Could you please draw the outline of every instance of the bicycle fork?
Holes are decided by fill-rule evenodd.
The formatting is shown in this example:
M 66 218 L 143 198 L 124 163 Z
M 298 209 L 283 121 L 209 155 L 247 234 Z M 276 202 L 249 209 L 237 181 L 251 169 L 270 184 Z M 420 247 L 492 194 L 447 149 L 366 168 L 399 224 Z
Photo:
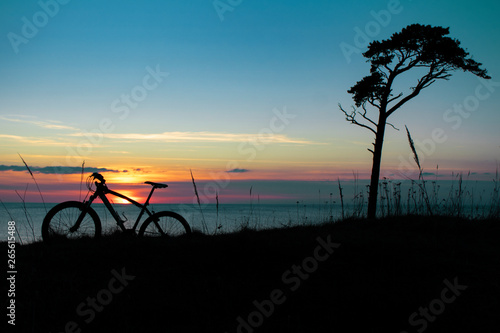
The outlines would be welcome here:
M 69 230 L 72 233 L 77 231 L 81 224 L 87 213 L 88 209 L 93 201 L 97 196 L 97 194 L 93 194 L 89 199 L 88 201 L 84 202 L 84 207 L 80 214 L 79 215 L 75 223 Z

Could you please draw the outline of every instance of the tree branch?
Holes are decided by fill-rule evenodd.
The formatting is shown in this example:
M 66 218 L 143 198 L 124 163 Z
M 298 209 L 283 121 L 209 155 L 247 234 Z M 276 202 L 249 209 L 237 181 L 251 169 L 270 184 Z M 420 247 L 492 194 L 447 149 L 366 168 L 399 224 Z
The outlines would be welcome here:
M 346 120 L 356 125 L 367 129 L 374 133 L 376 135 L 377 132 L 371 127 L 365 124 L 361 123 L 358 122 L 355 118 L 357 112 L 356 111 L 353 106 L 353 112 L 350 114 L 349 114 L 344 110 L 340 104 L 339 103 L 339 107 L 341 111 L 345 114 L 346 118 Z
M 398 99 L 403 96 L 403 93 L 398 94 L 396 97 L 394 97 L 387 101 L 387 105 L 388 104 Z
M 362 107 L 364 111 L 363 113 L 359 112 L 357 113 L 361 114 L 361 116 L 372 124 L 376 127 L 377 127 L 377 123 L 376 123 L 371 119 L 366 116 L 367 110 L 366 111 L 366 107 L 363 103 Z
M 380 105 L 376 104 L 375 102 L 376 100 L 371 98 L 369 100 L 368 98 L 368 103 L 380 110 Z
M 434 63 L 429 66 L 429 72 L 424 76 L 418 80 L 417 85 L 413 88 L 413 92 L 409 95 L 404 98 L 399 102 L 387 111 L 387 118 L 395 111 L 407 102 L 418 95 L 422 89 L 426 88 L 432 84 L 437 79 L 447 78 L 451 74 L 447 74 L 446 68 L 441 68 L 438 73 L 433 73 L 438 65 L 438 64 Z
M 367 150 L 373 154 L 374 156 L 375 152 L 374 154 L 374 149 L 367 148 Z M 372 143 L 372 145 L 375 149 L 375 143 Z
M 392 124 L 388 122 L 385 123 L 390 126 L 394 129 L 398 131 L 400 130 L 397 128 Z
M 399 102 L 388 110 L 386 113 L 386 117 L 388 117 L 395 111 L 407 102 L 418 95 L 422 87 L 421 87 L 417 85 L 417 87 L 415 87 L 412 93 L 404 98 Z

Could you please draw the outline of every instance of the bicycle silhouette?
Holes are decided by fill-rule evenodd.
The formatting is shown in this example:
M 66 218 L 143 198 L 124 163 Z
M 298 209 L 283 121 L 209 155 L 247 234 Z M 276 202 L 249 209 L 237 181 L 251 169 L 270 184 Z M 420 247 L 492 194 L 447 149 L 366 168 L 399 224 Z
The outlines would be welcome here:
M 69 201 L 63 202 L 55 206 L 47 213 L 42 224 L 42 237 L 44 241 L 48 241 L 59 238 L 75 239 L 85 237 L 100 237 L 102 229 L 101 221 L 97 213 L 91 206 L 94 200 L 99 197 L 102 201 L 115 220 L 117 224 L 123 232 L 130 232 L 134 234 L 144 213 L 148 216 L 141 226 L 138 233 L 139 236 L 163 237 L 177 236 L 191 233 L 191 228 L 185 219 L 180 215 L 174 212 L 168 211 L 164 211 L 158 212 L 150 211 L 147 207 L 155 189 L 169 187 L 165 184 L 157 183 L 147 181 L 144 183 L 152 186 L 151 191 L 145 203 L 141 204 L 130 198 L 124 195 L 109 189 L 103 176 L 98 173 L 94 173 L 87 178 L 87 185 L 89 192 L 93 192 L 88 201 Z M 125 222 L 116 211 L 106 196 L 110 194 L 128 201 L 141 209 L 136 221 L 131 229 L 127 229 L 124 224 Z M 95 190 L 92 188 L 95 183 Z

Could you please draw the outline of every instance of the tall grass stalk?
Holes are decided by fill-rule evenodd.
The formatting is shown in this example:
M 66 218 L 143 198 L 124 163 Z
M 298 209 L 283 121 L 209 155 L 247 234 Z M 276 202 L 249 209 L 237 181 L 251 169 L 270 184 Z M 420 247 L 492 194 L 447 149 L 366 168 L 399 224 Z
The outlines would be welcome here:
M 26 200 L 25 202 L 26 193 L 28 188 L 28 184 L 27 183 L 24 194 L 25 195 L 21 196 L 16 189 L 15 191 L 16 193 L 19 197 L 23 205 L 23 209 L 26 219 L 28 225 L 31 230 L 32 236 L 32 240 L 35 241 L 35 235 L 34 226 L 32 222 L 31 216 L 29 215 L 28 210 L 26 206 Z
M 406 130 L 409 143 L 409 144 L 414 156 L 414 159 L 418 167 L 419 171 L 419 179 L 422 183 L 417 183 L 421 191 L 420 192 L 424 201 L 429 214 L 432 216 L 433 214 L 427 190 L 426 189 L 426 182 L 423 178 L 423 170 L 420 164 L 418 154 L 416 150 L 415 146 L 410 133 L 406 125 L 405 126 Z
M 420 164 L 418 155 L 413 141 L 410 133 L 406 125 L 405 126 L 410 147 L 412 151 L 414 159 L 418 167 L 420 173 L 419 174 L 419 179 L 421 178 L 422 174 L 422 169 Z
M 345 217 L 344 208 L 343 194 L 342 190 L 344 189 L 341 186 L 340 180 L 338 177 L 338 184 L 340 196 L 341 206 L 341 211 L 342 221 Z
M 250 207 L 250 216 L 254 215 L 253 214 L 253 198 L 252 194 L 253 186 L 251 186 L 249 190 Z
M 261 212 L 260 207 L 261 209 L 260 200 L 260 194 L 258 194 L 257 197 L 257 228 L 260 228 L 261 226 Z
M 15 221 L 15 220 L 8 209 L 7 208 L 2 200 L 0 200 L 0 202 L 7 213 L 9 217 L 9 221 Z M 17 227 L 17 224 L 14 224 L 14 227 L 16 232 L 18 236 L 18 239 L 21 245 L 23 245 L 22 237 L 21 236 Z
M 334 205 L 333 197 L 333 193 L 330 193 L 329 198 L 329 222 L 333 222 L 333 203 Z
M 31 170 L 26 162 L 20 154 L 18 153 L 19 156 L 23 162 L 31 176 L 37 188 L 39 194 L 41 198 L 42 202 L 44 206 L 45 211 L 47 214 L 47 210 L 43 196 L 38 184 L 35 177 L 34 176 Z
M 81 201 L 81 197 L 82 187 L 84 175 L 85 164 L 85 160 L 83 160 L 81 170 L 81 177 L 79 196 L 79 201 Z
M 490 207 L 489 216 L 491 218 L 499 218 L 500 216 L 500 181 L 499 170 L 498 165 L 496 169 L 495 179 L 493 179 L 494 186 L 492 196 Z
M 360 191 L 358 188 L 359 177 L 358 174 L 353 171 L 354 189 L 354 195 L 352 201 L 352 210 L 351 217 L 356 218 L 360 218 L 364 216 L 364 213 L 363 213 L 365 201 L 364 199 L 365 197 L 362 190 Z M 368 192 L 367 192 L 369 195 L 369 185 L 367 185 Z
M 436 165 L 436 169 L 435 178 L 433 182 L 432 180 L 432 203 L 433 207 L 435 207 L 439 209 L 439 195 L 440 185 L 437 184 L 437 180 L 439 173 L 439 165 Z
M 249 218 L 248 216 L 246 223 L 245 221 L 245 226 L 247 229 L 250 225 L 251 219 L 252 221 L 254 207 L 253 206 L 253 197 L 252 193 L 253 189 L 253 186 L 250 186 L 249 193 L 249 206 L 250 204 Z
M 208 229 L 203 212 L 203 210 L 201 206 L 201 203 L 197 189 L 197 188 L 193 174 L 191 168 L 190 170 L 191 176 L 194 189 L 195 195 L 197 199 L 198 206 L 202 217 L 202 224 L 203 232 L 207 234 L 208 234 Z
M 219 223 L 219 198 L 218 191 L 216 191 L 216 197 L 215 195 L 216 203 L 216 228 L 214 232 L 214 234 L 218 234 L 216 233 L 222 228 L 222 224 Z
M 318 219 L 321 219 L 321 210 L 322 204 L 321 195 L 321 191 L 319 188 L 318 193 Z

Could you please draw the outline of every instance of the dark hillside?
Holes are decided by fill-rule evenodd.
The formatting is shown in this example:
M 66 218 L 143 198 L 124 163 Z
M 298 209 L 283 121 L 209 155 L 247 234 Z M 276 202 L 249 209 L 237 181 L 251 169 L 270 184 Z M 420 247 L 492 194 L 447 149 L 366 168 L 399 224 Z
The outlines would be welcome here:
M 500 325 L 500 220 L 472 221 L 448 218 L 400 217 L 374 221 L 347 221 L 326 225 L 262 231 L 244 230 L 235 234 L 208 236 L 199 234 L 167 241 L 128 238 L 121 235 L 109 236 L 98 241 L 81 240 L 50 245 L 39 243 L 17 247 L 16 316 L 16 332 L 315 332 L 498 332 Z

